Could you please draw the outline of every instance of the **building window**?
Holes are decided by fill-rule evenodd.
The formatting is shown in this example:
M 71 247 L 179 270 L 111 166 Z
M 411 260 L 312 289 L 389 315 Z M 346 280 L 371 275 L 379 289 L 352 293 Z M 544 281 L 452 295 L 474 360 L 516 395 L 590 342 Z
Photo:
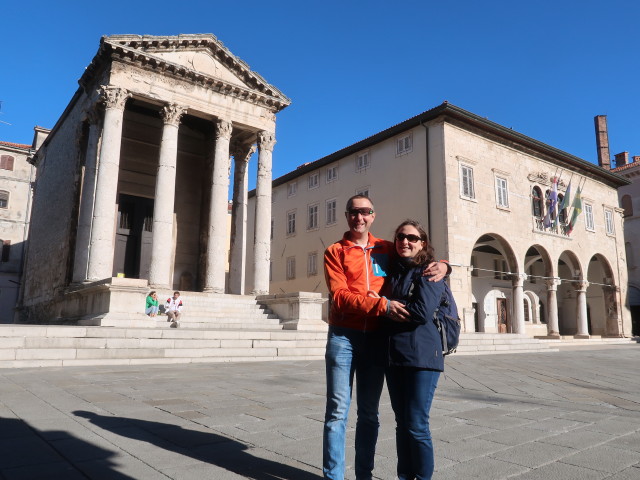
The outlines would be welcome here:
M 496 197 L 496 202 L 498 207 L 507 208 L 509 207 L 508 200 L 508 191 L 507 180 L 500 177 L 495 177 Z
M 307 275 L 309 276 L 313 276 L 317 275 L 317 252 L 312 252 L 308 254 L 307 269 Z
M 329 183 L 338 179 L 338 171 L 337 166 L 332 166 L 327 169 L 326 174 L 326 182 Z
M 288 280 L 295 279 L 296 277 L 296 271 L 295 258 L 293 255 L 292 257 L 288 257 L 286 261 L 286 279 Z
M 274 237 L 274 233 L 275 221 L 273 217 L 271 218 L 270 227 L 270 239 L 273 239 Z
M 316 172 L 308 176 L 308 188 L 310 189 L 314 189 L 318 187 L 319 185 L 319 173 Z
M 9 262 L 10 252 L 10 241 L 8 240 L 2 241 L 4 240 L 0 240 L 0 245 L 2 245 L 2 250 L 0 258 L 1 263 L 2 262 Z
M 630 242 L 626 242 L 625 245 L 627 264 L 628 269 L 634 269 L 636 268 L 634 252 L 632 246 Z
M 359 154 L 358 154 L 356 158 L 356 171 L 361 171 L 366 169 L 370 167 L 370 161 L 369 152 L 364 152 Z
M 474 183 L 473 176 L 473 168 L 465 165 L 461 165 L 460 178 L 461 178 L 460 189 L 460 193 L 463 198 L 471 199 L 475 199 Z
M 317 204 L 308 206 L 308 215 L 307 230 L 311 230 L 319 228 L 318 227 L 318 205 Z
M 593 213 L 593 209 L 591 204 L 586 203 L 584 204 L 585 216 L 585 228 L 590 231 L 595 231 L 595 227 Z
M 613 235 L 615 230 L 614 229 L 613 211 L 606 208 L 604 212 L 605 216 L 605 223 L 606 233 L 610 235 Z
M 532 190 L 532 212 L 535 218 L 543 218 L 544 214 L 544 210 L 542 194 L 541 190 L 538 186 L 534 186 Z
M 273 263 L 271 260 L 269 263 L 269 281 L 273 281 Z
M 509 273 L 507 262 L 504 260 L 498 259 L 494 259 L 494 279 L 507 280 L 509 279 Z
M 366 187 L 360 187 L 360 188 L 355 190 L 355 195 L 362 195 L 368 197 L 369 197 L 369 192 L 370 187 L 368 186 Z
M 287 212 L 287 226 L 286 231 L 287 235 L 291 235 L 295 234 L 296 230 L 296 212 L 294 211 L 289 211 L 291 212 Z
M 412 135 L 410 134 L 397 139 L 397 143 L 396 156 L 398 156 L 412 152 Z
M 563 209 L 559 207 L 563 205 L 564 197 L 564 195 L 560 194 L 558 194 L 557 204 L 558 206 L 558 219 L 560 224 L 565 225 L 568 223 L 567 214 L 567 209 L 565 205 Z
M 297 182 L 292 182 L 287 185 L 287 196 L 290 197 L 295 196 L 297 192 Z
M 0 190 L 0 208 L 8 208 L 9 198 L 9 192 Z
M 14 168 L 14 157 L 9 155 L 1 155 L 0 158 L 0 169 L 8 170 L 12 171 Z
M 624 217 L 629 217 L 633 216 L 633 208 L 632 199 L 630 195 L 624 195 L 621 200 L 621 205 L 620 205 L 624 210 Z
M 329 225 L 335 224 L 337 220 L 336 214 L 337 206 L 337 201 L 334 199 L 326 201 L 326 224 Z

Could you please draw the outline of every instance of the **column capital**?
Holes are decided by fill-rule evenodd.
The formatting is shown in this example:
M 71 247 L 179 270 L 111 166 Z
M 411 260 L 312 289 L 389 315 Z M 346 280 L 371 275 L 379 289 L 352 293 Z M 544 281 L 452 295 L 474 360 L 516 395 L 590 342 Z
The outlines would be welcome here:
M 113 109 L 124 110 L 126 102 L 131 96 L 131 93 L 124 89 L 109 85 L 101 85 L 98 91 L 100 97 L 100 101 L 104 104 L 107 109 Z
M 276 142 L 275 138 L 275 134 L 273 132 L 263 131 L 258 132 L 258 148 L 261 150 L 265 150 L 272 151 L 274 147 Z
M 230 140 L 232 132 L 233 127 L 231 122 L 223 119 L 218 119 L 216 122 L 216 130 L 215 128 L 216 139 L 223 139 Z
M 165 125 L 169 125 L 178 126 L 182 117 L 186 113 L 187 109 L 184 107 L 173 103 L 165 105 L 162 109 L 161 114 L 162 118 Z
M 548 291 L 557 291 L 557 287 L 561 284 L 561 281 L 559 277 L 554 277 L 550 278 L 547 278 L 545 281 L 547 288 Z
M 522 287 L 524 282 L 528 277 L 528 275 L 523 273 L 514 273 L 511 275 L 511 279 L 513 287 Z
M 580 280 L 572 283 L 572 284 L 577 292 L 586 292 L 586 291 L 589 286 L 589 282 L 584 280 Z
M 240 160 L 248 162 L 250 158 L 255 152 L 257 148 L 255 145 L 238 143 L 233 142 L 230 146 L 231 153 L 236 161 Z

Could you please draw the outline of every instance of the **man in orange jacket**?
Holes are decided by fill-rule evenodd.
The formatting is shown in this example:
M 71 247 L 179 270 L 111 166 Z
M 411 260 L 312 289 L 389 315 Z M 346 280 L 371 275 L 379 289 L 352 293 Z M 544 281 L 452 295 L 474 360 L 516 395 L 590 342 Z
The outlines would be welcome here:
M 343 480 L 345 464 L 345 434 L 354 375 L 357 380 L 357 415 L 355 445 L 355 471 L 357 480 L 371 480 L 379 425 L 378 416 L 378 407 L 384 381 L 384 368 L 375 362 L 371 333 L 379 328 L 379 316 L 386 316 L 399 321 L 407 320 L 409 314 L 402 303 L 377 296 L 384 282 L 391 255 L 395 248 L 392 242 L 376 238 L 369 231 L 375 217 L 373 202 L 366 195 L 355 195 L 348 200 L 345 214 L 349 229 L 341 240 L 328 247 L 324 256 L 325 276 L 330 295 L 329 330 L 325 357 L 326 365 L 327 398 L 323 439 L 323 473 L 325 479 Z M 430 280 L 439 281 L 447 274 L 449 267 L 444 263 L 432 263 L 425 273 L 433 276 Z

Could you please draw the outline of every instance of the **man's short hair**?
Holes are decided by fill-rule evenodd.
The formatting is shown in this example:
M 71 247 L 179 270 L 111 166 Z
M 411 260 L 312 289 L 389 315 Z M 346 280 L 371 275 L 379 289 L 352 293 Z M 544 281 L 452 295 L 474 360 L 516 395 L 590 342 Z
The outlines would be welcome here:
M 366 195 L 361 194 L 357 194 L 349 198 L 346 205 L 346 211 L 348 211 L 351 209 L 353 205 L 353 201 L 356 199 L 363 199 L 368 200 L 371 204 L 373 210 L 375 210 L 374 204 L 370 197 Z
M 179 296 L 180 294 L 180 292 L 178 291 L 174 291 L 174 295 L 178 294 Z

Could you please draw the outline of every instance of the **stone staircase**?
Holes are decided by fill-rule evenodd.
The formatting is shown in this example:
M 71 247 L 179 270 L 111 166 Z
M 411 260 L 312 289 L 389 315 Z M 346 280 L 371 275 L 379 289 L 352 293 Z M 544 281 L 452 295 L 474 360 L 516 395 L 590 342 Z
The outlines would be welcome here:
M 178 328 L 215 329 L 239 329 L 244 330 L 263 329 L 282 330 L 279 318 L 270 310 L 257 302 L 255 296 L 217 294 L 194 292 L 188 292 L 188 295 L 183 295 L 184 306 Z M 169 328 L 166 315 L 159 315 L 155 323 L 157 328 Z M 172 296 L 174 292 L 164 291 L 158 291 L 158 297 L 162 308 L 167 298 Z
M 542 341 L 523 334 L 510 334 L 488 333 L 472 332 L 474 333 L 462 333 L 460 339 L 459 345 L 454 355 L 467 355 L 523 353 L 534 353 L 557 352 L 558 348 L 553 348 L 551 344 Z
M 130 328 L 87 326 L 0 325 L 0 368 L 77 366 L 86 365 L 116 365 L 221 362 L 284 360 L 304 360 L 324 358 L 326 332 L 265 329 L 239 329 L 157 328 Z

